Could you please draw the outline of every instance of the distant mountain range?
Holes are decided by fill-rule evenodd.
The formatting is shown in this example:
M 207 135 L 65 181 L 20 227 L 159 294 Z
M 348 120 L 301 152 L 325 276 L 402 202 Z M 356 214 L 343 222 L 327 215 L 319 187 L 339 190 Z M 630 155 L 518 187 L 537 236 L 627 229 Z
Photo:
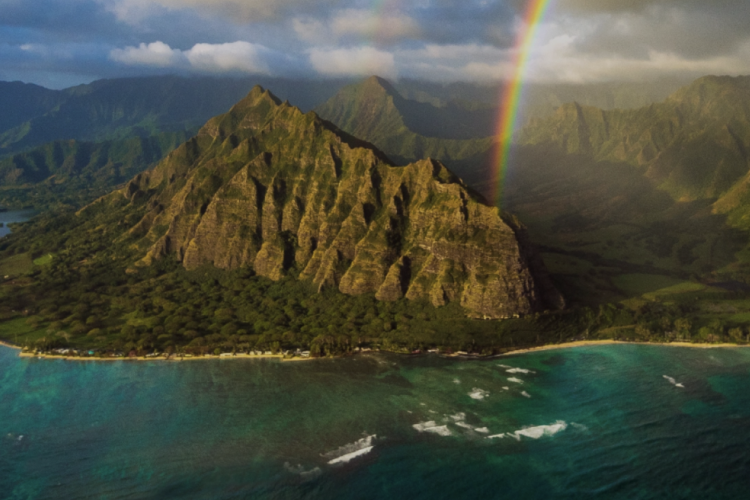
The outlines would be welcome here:
M 161 76 L 104 80 L 59 91 L 54 91 L 18 82 L 0 82 L 0 103 L 6 111 L 0 119 L 0 156 L 23 151 L 55 140 L 101 141 L 139 136 L 143 137 L 162 132 L 175 132 L 198 128 L 211 117 L 226 111 L 256 84 L 273 84 L 282 96 L 289 96 L 301 107 L 308 109 L 330 97 L 346 81 L 298 81 L 258 77 L 252 79 L 220 78 L 186 78 L 174 76 Z
M 572 103 L 561 106 L 553 116 L 532 121 L 521 133 L 504 186 L 504 207 L 518 214 L 529 227 L 534 239 L 543 245 L 570 253 L 597 255 L 634 269 L 650 269 L 716 279 L 744 279 L 750 266 L 742 249 L 747 246 L 750 226 L 750 166 L 747 153 L 750 143 L 750 77 L 709 77 L 700 79 L 674 93 L 662 102 L 632 110 L 603 110 Z

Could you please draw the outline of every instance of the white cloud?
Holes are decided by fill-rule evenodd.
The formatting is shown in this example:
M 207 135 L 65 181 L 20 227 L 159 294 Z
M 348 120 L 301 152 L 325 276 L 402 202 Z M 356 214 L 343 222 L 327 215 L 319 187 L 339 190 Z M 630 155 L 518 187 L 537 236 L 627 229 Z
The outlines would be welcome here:
M 242 41 L 220 44 L 208 44 L 202 43 L 194 45 L 191 49 L 184 51 L 173 49 L 168 45 L 160 41 L 147 44 L 142 43 L 137 47 L 129 46 L 122 49 L 115 49 L 110 52 L 110 59 L 129 65 L 138 65 L 180 69 L 193 69 L 198 71 L 215 73 L 230 72 L 238 72 L 270 74 L 270 69 L 263 56 L 270 51 L 263 46 Z
M 412 77 L 440 81 L 479 81 L 484 82 L 501 80 L 511 74 L 510 52 L 490 45 L 470 44 L 453 44 L 447 45 L 429 44 L 419 49 L 397 51 L 395 55 L 398 66 L 402 73 L 408 73 Z
M 129 46 L 122 49 L 113 49 L 110 53 L 110 59 L 119 62 L 130 65 L 140 65 L 162 67 L 172 67 L 180 65 L 184 59 L 182 52 L 176 49 L 173 49 L 168 45 L 160 41 L 147 44 L 142 43 L 137 47 Z
M 270 74 L 270 70 L 267 64 L 263 59 L 263 53 L 268 51 L 262 46 L 242 41 L 232 43 L 218 44 L 197 44 L 192 48 L 184 53 L 192 67 L 203 71 L 214 72 L 240 71 L 250 73 Z
M 314 48 L 309 51 L 310 62 L 315 70 L 320 74 L 328 76 L 358 76 L 377 75 L 389 78 L 398 78 L 393 54 L 367 46 L 356 48 L 322 49 Z

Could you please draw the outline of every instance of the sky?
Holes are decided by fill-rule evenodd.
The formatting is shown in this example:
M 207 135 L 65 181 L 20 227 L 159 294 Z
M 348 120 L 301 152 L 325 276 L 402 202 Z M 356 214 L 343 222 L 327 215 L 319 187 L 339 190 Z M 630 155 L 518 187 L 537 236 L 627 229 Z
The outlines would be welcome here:
M 511 76 L 517 35 L 523 30 L 527 0 L 41 0 L 0 0 L 0 80 L 31 82 L 51 88 L 62 88 L 103 78 L 160 74 L 201 75 L 263 75 L 293 78 L 333 78 L 377 75 L 391 79 L 409 78 L 443 82 L 459 81 L 497 83 Z M 541 83 L 587 83 L 696 77 L 708 74 L 750 74 L 750 0 L 551 0 L 531 50 L 526 79 Z

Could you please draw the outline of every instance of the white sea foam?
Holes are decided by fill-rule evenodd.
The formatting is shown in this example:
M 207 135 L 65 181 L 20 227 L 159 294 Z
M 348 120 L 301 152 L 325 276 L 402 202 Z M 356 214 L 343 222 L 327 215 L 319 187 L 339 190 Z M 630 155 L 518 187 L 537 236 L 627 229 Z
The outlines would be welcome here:
M 474 428 L 474 431 L 479 433 L 483 433 L 485 434 L 489 433 L 489 429 L 486 427 L 482 427 L 480 428 Z
M 664 378 L 670 382 L 670 383 L 676 387 L 683 388 L 684 388 L 684 385 L 681 383 L 676 382 L 676 379 L 672 377 L 665 375 L 663 375 L 663 379 Z
M 513 368 L 513 367 L 503 364 L 498 364 L 498 366 L 504 368 L 508 369 Z
M 453 415 L 448 416 L 455 421 L 461 421 L 465 420 L 466 416 L 466 415 L 464 412 L 460 412 Z
M 458 378 L 454 378 L 453 381 L 454 384 L 459 384 L 461 383 L 459 379 Z
M 375 446 L 368 446 L 370 447 L 363 448 L 359 450 L 346 454 L 342 456 L 329 461 L 328 464 L 333 465 L 339 463 L 347 463 L 353 459 L 366 454 L 370 452 Z
M 470 425 L 464 422 L 460 421 L 454 423 L 456 424 L 457 426 L 471 430 L 473 430 L 473 427 Z
M 506 370 L 507 373 L 513 373 L 511 374 L 521 373 L 525 374 L 534 373 L 532 370 L 520 368 L 511 368 Z
M 324 457 L 329 459 L 328 464 L 346 463 L 355 458 L 369 453 L 374 447 L 372 442 L 376 435 L 369 435 L 352 443 L 345 445 L 331 452 L 324 455 Z
M 301 478 L 305 481 L 309 481 L 314 479 L 322 475 L 322 471 L 319 467 L 315 467 L 309 471 L 304 471 L 299 474 Z
M 507 386 L 503 386 L 502 389 L 506 391 L 510 390 L 509 389 L 509 387 Z
M 531 394 L 530 396 L 526 391 L 522 391 L 522 395 L 527 398 L 531 398 Z
M 509 380 L 507 381 L 516 383 L 520 384 L 523 384 L 523 380 L 519 379 L 515 377 L 511 377 L 507 379 Z
M 563 421 L 557 421 L 556 423 L 549 425 L 545 425 L 530 427 L 515 431 L 513 435 L 516 439 L 520 440 L 521 436 L 524 436 L 533 439 L 538 439 L 544 436 L 551 436 L 565 430 L 567 427 L 567 423 Z
M 316 478 L 322 474 L 321 468 L 316 467 L 306 472 L 302 465 L 293 466 L 286 462 L 283 467 L 290 473 L 299 475 L 304 481 L 308 481 Z
M 588 431 L 588 427 L 585 426 L 585 425 L 573 422 L 572 421 L 570 425 L 577 429 L 581 431 Z
M 452 435 L 451 431 L 448 429 L 447 425 L 438 426 L 435 421 L 430 421 L 414 424 L 413 426 L 417 431 L 422 432 L 428 432 L 440 435 L 441 436 L 448 436 Z
M 486 439 L 494 439 L 507 437 L 505 433 L 499 433 L 501 434 L 490 435 L 492 436 L 487 436 Z
M 482 389 L 477 388 L 473 388 L 471 392 L 467 394 L 473 399 L 480 400 L 481 400 L 488 396 L 489 396 L 489 392 Z

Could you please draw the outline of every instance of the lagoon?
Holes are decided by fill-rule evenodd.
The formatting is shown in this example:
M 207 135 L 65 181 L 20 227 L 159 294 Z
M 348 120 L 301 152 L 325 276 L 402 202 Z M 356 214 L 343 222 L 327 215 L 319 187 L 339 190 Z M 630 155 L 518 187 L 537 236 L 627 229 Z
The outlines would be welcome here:
M 21 210 L 12 210 L 0 211 L 0 238 L 10 233 L 11 231 L 7 224 L 9 224 L 27 221 L 37 213 L 34 209 L 23 209 Z
M 9 498 L 322 498 L 687 498 L 739 498 L 746 494 L 750 433 L 750 349 L 695 349 L 663 346 L 611 345 L 538 352 L 480 361 L 376 354 L 293 363 L 270 360 L 215 360 L 199 362 L 89 362 L 19 358 L 16 351 L 0 346 L 0 490 Z

